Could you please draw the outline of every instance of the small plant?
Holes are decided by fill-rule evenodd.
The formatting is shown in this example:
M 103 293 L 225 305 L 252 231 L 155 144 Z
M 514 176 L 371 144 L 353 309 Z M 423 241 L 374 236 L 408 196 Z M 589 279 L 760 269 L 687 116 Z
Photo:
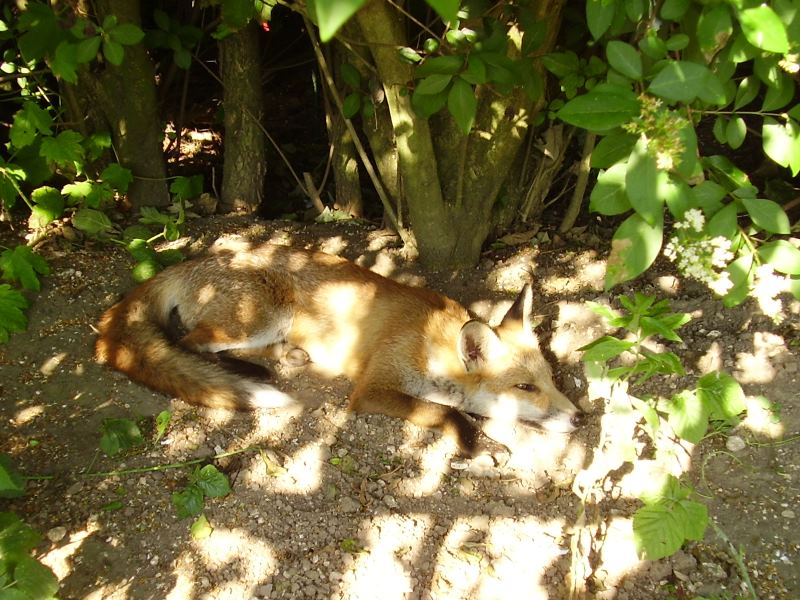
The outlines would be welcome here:
M 172 503 L 181 519 L 197 516 L 191 527 L 190 531 L 193 538 L 201 539 L 209 536 L 213 530 L 203 511 L 206 498 L 225 497 L 231 490 L 228 478 L 213 465 L 209 465 L 202 467 L 197 467 L 191 475 L 188 485 L 182 490 L 172 494 Z
M 686 375 L 680 360 L 673 352 L 653 349 L 656 338 L 671 342 L 682 342 L 676 331 L 691 319 L 688 314 L 670 312 L 668 301 L 636 293 L 633 298 L 622 297 L 618 300 L 625 310 L 621 314 L 604 305 L 590 303 L 590 307 L 611 325 L 623 329 L 626 337 L 604 336 L 582 348 L 591 383 L 602 386 L 608 393 L 607 414 L 633 414 L 639 430 L 646 435 L 649 446 L 654 450 L 653 475 L 645 489 L 638 491 L 644 505 L 633 515 L 633 530 L 638 553 L 642 558 L 657 559 L 672 555 L 688 540 L 701 540 L 708 524 L 707 506 L 693 498 L 693 490 L 674 475 L 676 450 L 681 440 L 697 444 L 704 438 L 711 424 L 718 430 L 735 426 L 746 407 L 744 393 L 736 380 L 726 373 L 714 372 L 701 377 L 694 388 L 681 391 L 670 398 L 638 398 L 630 392 L 655 376 Z M 643 453 L 630 438 L 610 435 L 603 442 L 615 449 L 604 448 L 606 452 L 623 457 L 622 462 L 632 462 Z
M 4 598 L 24 600 L 40 600 L 53 598 L 58 589 L 58 581 L 53 571 L 29 555 L 41 539 L 40 535 L 12 512 L 0 512 L 0 597 Z M 7 454 L 0 454 L 0 498 L 14 498 L 23 496 L 25 488 L 25 477 L 16 470 Z

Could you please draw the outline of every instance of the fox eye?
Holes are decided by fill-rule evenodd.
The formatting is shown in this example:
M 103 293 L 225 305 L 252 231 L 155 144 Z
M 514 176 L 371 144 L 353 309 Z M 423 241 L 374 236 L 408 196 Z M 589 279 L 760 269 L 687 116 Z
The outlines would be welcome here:
M 535 384 L 525 383 L 520 384 L 516 384 L 515 387 L 520 390 L 525 392 L 532 393 L 539 391 L 539 388 Z

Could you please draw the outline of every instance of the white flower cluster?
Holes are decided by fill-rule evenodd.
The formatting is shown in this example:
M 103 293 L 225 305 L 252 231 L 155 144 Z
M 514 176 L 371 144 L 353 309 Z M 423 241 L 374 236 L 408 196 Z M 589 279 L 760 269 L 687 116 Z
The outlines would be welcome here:
M 693 239 L 683 232 L 691 232 L 698 233 L 702 232 L 705 222 L 705 217 L 700 209 L 689 209 L 684 214 L 683 220 L 675 223 L 674 227 L 677 231 L 677 235 L 673 236 L 665 246 L 664 253 L 667 258 L 675 263 L 681 273 L 685 276 L 703 282 L 719 296 L 725 295 L 733 286 L 729 273 L 725 270 L 734 256 L 730 249 L 731 241 L 721 236 L 708 239 Z

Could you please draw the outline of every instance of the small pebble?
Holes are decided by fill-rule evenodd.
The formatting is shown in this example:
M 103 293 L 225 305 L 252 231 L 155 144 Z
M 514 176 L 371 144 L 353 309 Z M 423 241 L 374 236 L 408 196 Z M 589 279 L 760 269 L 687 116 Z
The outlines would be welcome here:
M 746 447 L 746 442 L 740 437 L 735 435 L 731 435 L 726 441 L 726 447 L 729 451 L 734 452 L 738 452 L 742 450 Z

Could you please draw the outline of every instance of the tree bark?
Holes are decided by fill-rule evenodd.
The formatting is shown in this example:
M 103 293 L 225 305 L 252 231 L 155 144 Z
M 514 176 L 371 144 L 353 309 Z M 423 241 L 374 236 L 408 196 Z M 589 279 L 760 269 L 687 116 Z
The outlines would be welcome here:
M 119 68 L 107 62 L 100 72 L 83 68 L 79 73 L 79 86 L 70 86 L 70 111 L 82 110 L 83 124 L 87 134 L 96 129 L 99 123 L 105 123 L 111 131 L 116 157 L 121 165 L 131 170 L 134 178 L 126 194 L 133 208 L 144 206 L 165 206 L 171 202 L 166 183 L 166 170 L 162 147 L 163 133 L 157 105 L 154 68 L 143 45 L 125 46 L 123 63 Z M 107 15 L 115 15 L 120 23 L 132 23 L 140 27 L 140 0 L 98 0 L 95 5 L 99 22 Z M 88 10 L 80 4 L 74 9 L 79 13 Z
M 259 50 L 259 28 L 252 23 L 240 31 L 220 41 L 219 46 L 221 76 L 224 86 L 224 168 L 220 207 L 223 212 L 252 212 L 258 209 L 263 199 L 266 168 L 265 136 L 261 127 L 264 101 L 260 78 L 261 74 Z

